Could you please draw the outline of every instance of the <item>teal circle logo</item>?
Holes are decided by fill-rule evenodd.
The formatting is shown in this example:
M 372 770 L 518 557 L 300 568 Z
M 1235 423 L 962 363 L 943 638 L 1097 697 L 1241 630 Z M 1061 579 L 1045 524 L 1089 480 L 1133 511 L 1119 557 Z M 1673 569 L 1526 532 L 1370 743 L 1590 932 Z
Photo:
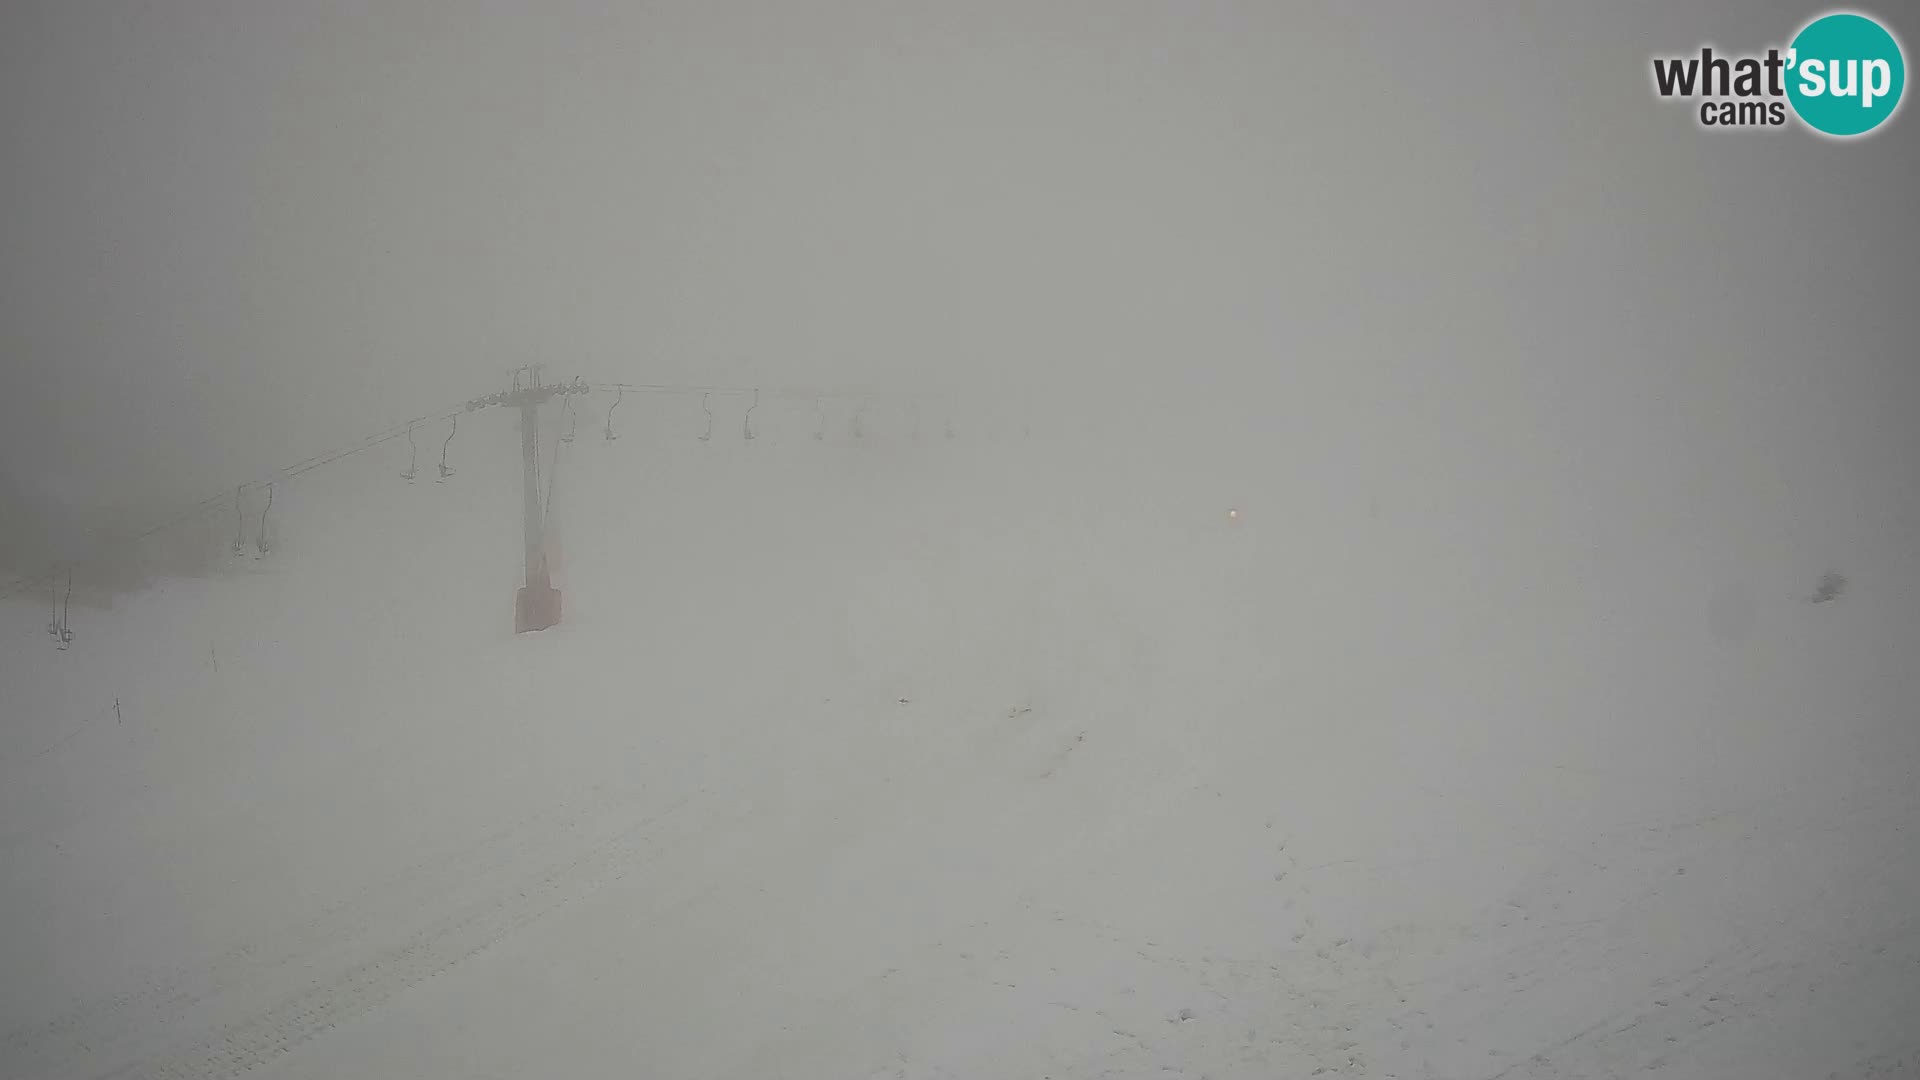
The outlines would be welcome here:
M 1801 30 L 1791 43 L 1787 94 L 1795 112 L 1807 125 L 1829 136 L 1846 137 L 1862 135 L 1880 126 L 1897 110 L 1904 87 L 1904 59 L 1898 43 L 1890 32 L 1873 19 L 1853 13 L 1834 13 L 1816 19 Z

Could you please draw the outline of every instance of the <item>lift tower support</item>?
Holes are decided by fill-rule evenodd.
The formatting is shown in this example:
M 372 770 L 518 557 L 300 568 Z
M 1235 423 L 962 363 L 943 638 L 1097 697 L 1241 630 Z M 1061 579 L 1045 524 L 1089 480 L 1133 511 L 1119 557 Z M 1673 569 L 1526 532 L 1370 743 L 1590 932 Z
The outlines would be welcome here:
M 544 537 L 544 512 L 539 493 L 538 449 L 539 445 L 538 407 L 554 397 L 587 392 L 589 388 L 578 380 L 570 384 L 542 383 L 538 366 L 524 369 L 525 380 L 516 372 L 512 389 L 468 403 L 468 411 L 495 405 L 514 407 L 519 411 L 522 438 L 523 470 L 523 522 L 525 577 L 523 586 L 517 590 L 515 602 L 515 633 L 545 630 L 561 620 L 561 593 L 552 587 Z

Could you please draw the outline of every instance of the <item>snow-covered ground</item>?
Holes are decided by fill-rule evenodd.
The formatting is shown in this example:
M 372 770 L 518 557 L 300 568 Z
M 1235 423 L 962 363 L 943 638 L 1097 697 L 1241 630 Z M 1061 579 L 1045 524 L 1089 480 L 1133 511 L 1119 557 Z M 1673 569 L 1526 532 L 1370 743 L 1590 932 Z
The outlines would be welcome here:
M 1920 729 L 1912 553 L 1858 546 L 1840 601 L 1806 602 L 1818 566 L 1790 551 L 1705 574 L 1691 557 L 1535 555 L 1548 541 L 1475 535 L 1469 506 L 1385 503 L 1339 489 L 1288 492 L 1067 438 L 811 440 L 805 418 L 765 417 L 760 439 L 701 441 L 637 410 L 617 443 L 584 433 L 564 459 L 553 506 L 567 621 L 542 635 L 509 633 L 519 544 L 516 437 L 504 414 L 465 426 L 452 482 L 403 484 L 387 451 L 301 477 L 275 503 L 281 546 L 210 580 L 169 581 L 103 611 L 75 608 L 73 649 L 54 651 L 32 598 L 5 607 L 0 738 L 0 1074 L 9 1077 L 936 1077 L 1863 1078 L 1920 1076 Z

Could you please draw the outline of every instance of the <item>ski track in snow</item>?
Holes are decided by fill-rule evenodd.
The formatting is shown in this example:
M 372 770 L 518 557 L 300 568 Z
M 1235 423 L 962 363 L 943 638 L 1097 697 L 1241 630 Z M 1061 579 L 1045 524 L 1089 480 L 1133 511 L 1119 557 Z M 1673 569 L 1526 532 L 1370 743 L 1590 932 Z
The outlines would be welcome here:
M 1429 860 L 1344 858 L 1301 866 L 1281 842 L 1272 879 L 1276 919 L 1293 912 L 1299 927 L 1280 948 L 1199 948 L 1160 940 L 1065 905 L 1025 902 L 971 924 L 961 939 L 921 949 L 907 971 L 888 970 L 876 982 L 905 980 L 906 993 L 879 996 L 929 1033 L 953 1004 L 1026 995 L 1026 1046 L 1056 1079 L 1149 1076 L 1250 1080 L 1275 1075 L 1577 1080 L 1630 1076 L 1688 1077 L 1690 1056 L 1730 1030 L 1751 1029 L 1825 986 L 1879 970 L 1893 987 L 1920 985 L 1920 916 L 1809 933 L 1798 925 L 1821 914 L 1826 894 L 1806 885 L 1703 959 L 1681 965 L 1639 957 L 1641 927 L 1692 882 L 1676 869 L 1751 859 L 1783 844 L 1819 845 L 1825 837 L 1901 830 L 1916 810 L 1912 794 L 1881 785 L 1795 812 L 1769 803 L 1683 821 L 1600 827 L 1583 840 L 1561 836 L 1554 859 L 1461 925 L 1400 925 L 1357 939 L 1314 918 L 1315 878 L 1329 872 L 1359 883 Z M 903 792 L 936 811 L 961 796 L 965 782 L 995 776 L 1029 790 L 1058 781 L 1084 740 L 1076 728 L 1017 710 L 905 744 L 895 760 L 803 807 L 789 836 L 713 792 L 671 799 L 651 813 L 607 784 L 586 786 L 569 799 L 472 834 L 259 941 L 229 948 L 204 964 L 145 979 L 138 990 L 78 1004 L 52 1021 L 9 1033 L 7 1076 L 183 1079 L 243 1077 L 432 980 L 537 922 L 647 867 L 680 884 L 666 907 L 731 887 L 757 872 L 754 857 L 715 877 L 684 873 L 729 848 L 754 854 L 803 838 L 809 851 L 865 827 L 858 819 Z M 1628 999 L 1532 1045 L 1509 1045 L 1487 1032 L 1502 1014 L 1569 985 L 1568 972 L 1618 973 Z M 1010 1064 L 911 1046 L 857 1074 L 898 1079 L 1002 1074 Z M 1913 1075 L 1920 1047 L 1909 1041 L 1867 1053 L 1826 1080 L 1876 1080 Z M 1104 982 L 1094 994 L 1068 985 L 1075 963 L 1092 963 Z M 756 1075 L 793 1048 L 776 1037 L 738 1078 Z M 822 1022 L 861 1006 L 846 996 L 817 1006 Z M 914 982 L 928 988 L 925 1007 L 915 1012 Z
M 22 1076 L 82 1075 L 171 1078 L 239 1076 L 477 954 L 534 921 L 632 872 L 665 845 L 686 841 L 698 828 L 668 834 L 689 804 L 683 799 L 588 847 L 591 819 L 614 808 L 604 789 L 594 788 L 576 802 L 554 807 L 492 831 L 476 843 L 423 861 L 298 925 L 269 943 L 235 946 L 204 966 L 145 981 L 142 990 L 84 1003 L 51 1022 L 11 1033 L 7 1052 Z M 228 1001 L 232 995 L 253 999 L 260 987 L 294 980 L 309 984 L 263 1012 L 215 1025 L 212 1035 L 155 1056 L 142 1046 L 133 1062 L 101 1072 L 92 1067 L 99 1054 L 150 1042 Z M 364 959 L 344 958 L 380 930 L 447 907 L 452 909 Z
M 724 812 L 710 806 L 698 816 L 690 797 L 637 821 L 611 786 L 597 783 L 571 799 L 486 830 L 472 840 L 423 858 L 261 941 L 233 946 L 206 963 L 143 979 L 138 990 L 78 1003 L 50 1021 L 11 1031 L 5 1042 L 8 1076 L 180 1079 L 240 1077 L 378 1007 L 396 995 L 451 969 L 548 915 L 627 877 L 668 851 L 695 843 L 725 847 L 725 829 L 754 818 L 753 806 Z M 957 761 L 977 766 L 1006 758 L 1009 741 L 1046 736 L 1026 729 L 1032 716 L 1023 710 L 970 725 L 956 725 L 943 736 L 913 744 L 903 759 L 807 808 L 813 832 L 843 833 L 880 792 L 898 785 L 925 794 L 951 782 Z M 275 1005 L 255 1008 L 265 986 L 279 989 Z M 619 821 L 609 838 L 597 841 L 609 816 Z M 1057 750 L 1045 772 L 1050 776 L 1067 750 Z M 397 927 L 414 928 L 394 942 Z
M 398 872 L 324 908 L 313 916 L 277 931 L 270 940 L 234 945 L 204 965 L 141 978 L 141 990 L 80 1002 L 48 1022 L 10 1031 L 5 1042 L 11 1058 L 52 1059 L 71 1056 L 93 1043 L 92 1033 L 174 1023 L 208 999 L 342 941 L 351 941 L 381 925 L 383 919 L 409 915 L 408 902 L 427 903 L 444 896 L 473 873 L 506 864 L 530 848 L 533 837 L 523 835 L 552 822 L 562 833 L 590 812 L 604 789 L 594 788 L 584 806 L 558 805 L 489 831 L 477 840 L 414 862 Z
M 1598 830 L 1586 852 L 1560 861 L 1460 926 L 1412 925 L 1357 940 L 1306 915 L 1286 946 L 1267 949 L 1202 948 L 1163 941 L 1069 909 L 1024 903 L 920 954 L 907 972 L 891 968 L 862 990 L 816 1009 L 819 1024 L 860 1011 L 861 997 L 908 1003 L 885 1013 L 907 1031 L 886 1064 L 859 1069 L 801 1036 L 773 1039 L 734 1080 L 767 1074 L 779 1063 L 802 1063 L 791 1075 L 860 1075 L 873 1080 L 1012 1074 L 1008 1063 L 974 1049 L 913 1045 L 937 1039 L 953 1013 L 980 1009 L 979 1024 L 1029 1052 L 1017 1072 L 1039 1070 L 1056 1080 L 1149 1076 L 1249 1080 L 1277 1076 L 1580 1080 L 1633 1076 L 1754 1075 L 1749 1071 L 1702 1072 L 1693 1054 L 1739 1045 L 1825 990 L 1856 998 L 1873 983 L 1910 991 L 1920 984 L 1920 914 L 1811 934 L 1797 924 L 1820 915 L 1825 897 L 1818 889 L 1783 905 L 1696 964 L 1643 955 L 1645 926 L 1673 904 L 1665 883 L 1691 884 L 1672 864 L 1744 859 L 1772 842 L 1895 827 L 1916 809 L 1908 799 L 1889 806 L 1882 792 L 1770 830 L 1722 813 L 1695 821 Z M 1544 1042 L 1504 1039 L 1492 1030 L 1503 1013 L 1526 1009 L 1537 994 L 1582 990 L 1581 980 L 1614 983 L 1623 1007 L 1601 1008 Z M 1828 1080 L 1913 1075 L 1918 1034 L 1821 1076 Z M 1559 918 L 1560 896 L 1603 895 L 1601 918 Z M 1299 876 L 1282 873 L 1282 908 L 1306 900 Z M 1635 857 L 1652 859 L 1653 875 L 1639 878 Z M 1693 831 L 1691 843 L 1657 843 Z

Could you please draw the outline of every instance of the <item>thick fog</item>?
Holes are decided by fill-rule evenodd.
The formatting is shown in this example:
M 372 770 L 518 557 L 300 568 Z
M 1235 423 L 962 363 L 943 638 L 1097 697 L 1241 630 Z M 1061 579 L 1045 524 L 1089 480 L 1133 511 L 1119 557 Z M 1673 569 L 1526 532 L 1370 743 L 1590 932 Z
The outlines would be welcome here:
M 1920 1075 L 1920 508 L 1913 110 L 1864 140 L 1703 128 L 1649 85 L 1651 55 L 1780 45 L 1816 11 L 1775 3 L 1501 5 L 265 3 L 12 3 L 0 16 L 0 371 L 0 1076 L 1349 1077 L 1883 1077 Z M 536 365 L 556 385 L 534 441 L 540 556 L 565 605 L 556 626 L 515 634 L 515 590 L 528 585 L 522 422 L 512 405 L 474 406 Z

